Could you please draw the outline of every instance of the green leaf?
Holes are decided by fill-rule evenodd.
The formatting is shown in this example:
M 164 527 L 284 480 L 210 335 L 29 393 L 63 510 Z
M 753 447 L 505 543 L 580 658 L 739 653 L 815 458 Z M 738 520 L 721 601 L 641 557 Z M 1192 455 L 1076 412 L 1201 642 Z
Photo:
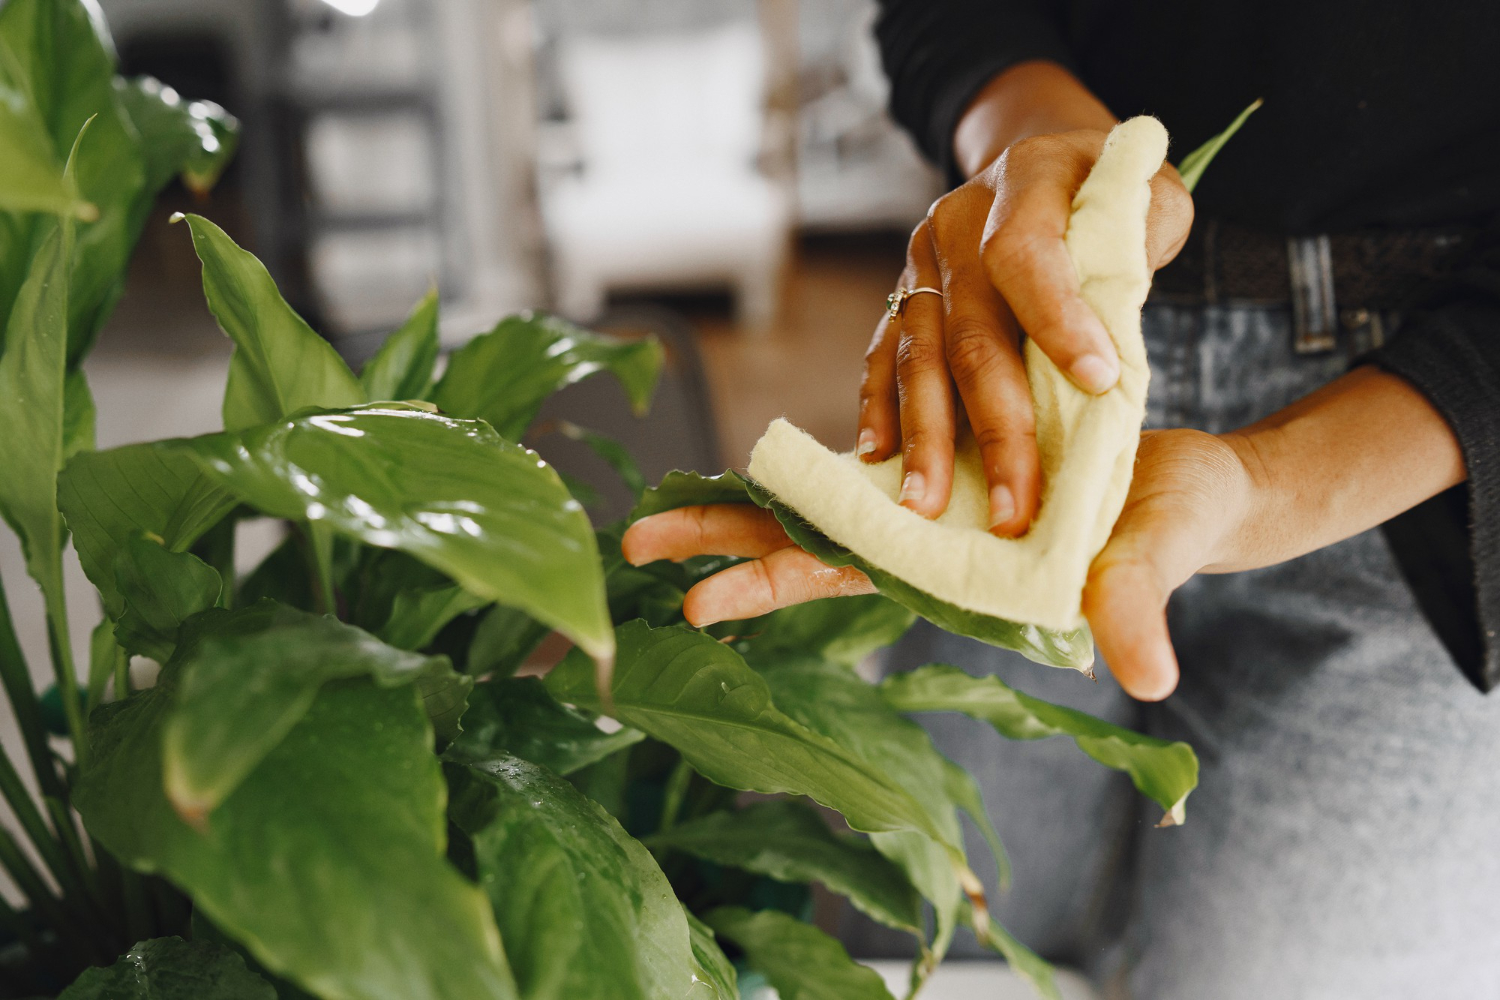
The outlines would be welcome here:
M 606 369 L 617 376 L 638 416 L 647 409 L 665 355 L 654 336 L 632 341 L 593 333 L 551 316 L 526 313 L 504 319 L 490 332 L 477 337 L 452 355 L 445 373 L 430 396 L 443 412 L 457 417 L 485 419 L 506 439 L 518 440 L 536 416 L 541 405 L 552 393 Z
M 968 892 L 983 896 L 981 885 L 969 870 L 953 864 L 953 845 L 963 845 L 956 804 L 949 795 L 948 762 L 936 749 L 925 729 L 902 717 L 885 702 L 877 689 L 844 667 L 835 664 L 789 659 L 760 669 L 778 706 L 799 723 L 864 759 L 919 803 L 934 825 L 924 836 L 907 831 L 872 835 L 873 846 L 901 867 L 923 896 L 933 904 L 938 920 L 933 955 L 939 958 L 946 949 L 959 919 L 965 883 Z
M 115 628 L 115 636 L 120 646 L 131 653 L 149 657 L 161 663 L 167 662 L 175 648 L 180 627 L 190 617 L 216 605 L 222 590 L 222 581 L 218 572 L 190 553 L 170 551 L 154 540 L 139 534 L 129 540 L 117 555 L 115 567 L 116 583 L 125 602 L 125 610 Z
M 414 650 L 426 648 L 443 628 L 459 615 L 491 603 L 488 599 L 471 593 L 442 573 L 404 553 L 390 550 L 366 551 L 368 562 L 362 571 L 363 583 L 359 596 L 360 614 L 353 620 L 377 634 L 382 640 L 400 648 Z
M 791 883 L 820 882 L 830 890 L 849 899 L 857 909 L 882 924 L 920 936 L 923 922 L 921 897 L 902 871 L 862 838 L 834 833 L 818 812 L 795 800 L 756 803 L 736 811 L 719 811 L 679 823 L 644 840 L 649 848 L 680 850 L 695 857 Z
M 569 775 L 640 741 L 645 734 L 625 727 L 608 734 L 586 716 L 557 702 L 536 677 L 493 680 L 476 685 L 470 699 L 471 704 L 463 718 L 464 732 L 447 751 L 450 759 L 481 762 L 502 755 L 514 756 L 544 766 L 558 775 Z
M 216 611 L 194 621 L 194 640 L 175 661 L 176 695 L 163 730 L 164 781 L 167 795 L 180 814 L 197 821 L 221 804 L 308 712 L 323 687 L 333 681 L 368 676 L 383 688 L 409 684 L 424 676 L 453 677 L 451 666 L 444 657 L 426 657 L 400 650 L 332 617 L 318 616 L 264 601 L 237 612 Z M 440 712 L 448 714 L 453 706 L 444 700 Z
M 444 787 L 429 728 L 412 687 L 381 688 L 366 679 L 336 682 L 320 691 L 305 715 L 199 829 L 175 815 L 163 791 L 162 733 L 174 694 L 176 666 L 169 664 L 156 687 L 97 710 L 92 719 L 93 751 L 74 798 L 91 833 L 124 863 L 139 871 L 160 873 L 192 896 L 196 908 L 247 949 L 271 974 L 286 977 L 317 996 L 345 1000 L 505 1000 L 516 998 L 487 899 L 445 861 Z
M 140 942 L 111 967 L 87 969 L 57 1000 L 276 1000 L 276 991 L 269 983 L 247 968 L 244 959 L 233 951 L 214 944 L 191 942 L 173 937 Z
M 466 658 L 465 671 L 474 676 L 490 675 L 501 678 L 513 675 L 551 630 L 519 609 L 498 605 L 485 614 L 473 635 Z
M 106 618 L 91 631 L 89 669 L 84 713 L 86 717 L 96 707 L 102 703 L 106 687 L 123 653 L 115 638 L 113 622 Z M 124 691 L 118 694 L 123 697 Z
M 666 475 L 658 486 L 647 489 L 629 516 L 630 521 L 682 507 L 724 503 L 751 502 L 745 479 L 731 469 L 717 476 L 708 477 L 695 472 L 672 471 Z
M 887 678 L 880 689 L 887 702 L 902 712 L 960 712 L 989 723 L 1007 739 L 1030 740 L 1062 735 L 1072 737 L 1080 750 L 1106 766 L 1129 774 L 1137 789 L 1167 811 L 1164 825 L 1185 822 L 1185 801 L 1198 782 L 1198 760 L 1189 744 L 1170 742 L 1132 732 L 1075 710 L 1037 699 L 1011 688 L 995 676 L 974 677 L 953 666 L 931 665 Z
M 574 441 L 584 444 L 612 469 L 638 502 L 646 488 L 646 483 L 638 465 L 628 450 L 615 439 L 567 421 L 559 421 L 556 428 L 558 433 Z
M 1187 190 L 1191 193 L 1195 188 L 1209 164 L 1228 141 L 1242 127 L 1253 112 L 1260 108 L 1263 103 L 1262 99 L 1257 99 L 1240 113 L 1227 129 L 1212 138 L 1182 158 L 1177 168 L 1182 181 Z
M 652 856 L 605 811 L 547 769 L 509 756 L 481 763 L 449 763 L 445 770 L 453 790 L 449 816 L 472 839 L 480 883 L 489 895 L 523 1000 L 651 1000 L 693 997 L 696 964 L 684 912 Z
M 751 965 L 764 974 L 782 1000 L 894 1000 L 877 972 L 853 961 L 839 942 L 813 926 L 778 911 L 767 910 L 754 913 L 740 907 L 723 907 L 707 913 L 703 919 L 719 936 L 729 939 L 742 949 Z
M 86 377 L 81 368 L 66 373 L 64 388 L 63 457 L 65 461 L 80 452 L 93 450 L 95 446 L 95 434 L 96 412 L 93 397 Z
M 100 592 L 108 616 L 117 619 L 124 611 L 124 600 L 115 581 L 116 558 L 130 539 L 142 533 L 160 538 L 167 549 L 182 553 L 235 507 L 235 498 L 202 473 L 192 456 L 149 444 L 139 444 L 98 452 L 84 451 L 71 458 L 57 480 L 57 504 L 65 518 L 86 575 Z
M 793 510 L 778 501 L 756 483 L 746 480 L 750 496 L 757 504 L 772 511 L 794 542 L 826 564 L 833 566 L 854 566 L 866 574 L 881 593 L 947 631 L 977 639 L 991 645 L 1013 650 L 1036 662 L 1087 671 L 1094 658 L 1092 636 L 1086 626 L 1066 631 L 1051 630 L 968 611 L 939 600 L 872 565 L 820 533 Z
M 60 600 L 62 584 L 60 557 L 65 532 L 58 509 L 57 475 L 63 464 L 64 374 L 67 332 L 69 238 L 66 227 L 55 224 L 38 251 L 7 322 L 4 353 L 0 355 L 0 470 L 0 512 L 20 538 L 28 571 L 46 593 Z
M 201 194 L 211 189 L 227 166 L 237 147 L 239 123 L 236 119 L 216 103 L 205 101 L 186 101 L 171 88 L 150 77 L 140 77 L 128 80 L 117 78 L 115 84 L 122 109 L 141 139 L 146 193 L 152 197 L 179 175 L 188 189 Z
M 1044 1000 L 1063 1000 L 1055 981 L 1055 971 L 1051 965 L 1018 940 L 992 917 L 988 917 L 988 934 L 981 939 L 981 943 L 1002 955 L 1013 972 L 1025 979 Z
M 371 400 L 412 400 L 424 398 L 431 385 L 432 374 L 439 350 L 438 323 L 438 293 L 434 287 L 423 298 L 400 328 L 389 335 L 375 355 L 363 366 L 359 378 L 367 398 Z
M 402 550 L 443 572 L 476 596 L 518 607 L 566 635 L 592 655 L 608 659 L 614 648 L 594 534 L 585 513 L 567 494 L 555 472 L 530 451 L 505 441 L 482 422 L 453 420 L 421 409 L 387 405 L 342 412 L 307 413 L 268 426 L 174 442 L 171 446 L 192 455 L 211 476 L 245 502 L 272 516 L 316 522 L 369 545 Z
M 852 667 L 876 650 L 891 645 L 907 632 L 916 617 L 912 612 L 882 595 L 873 594 L 813 601 L 780 609 L 758 618 L 714 626 L 714 635 L 741 637 L 731 642 L 753 666 L 793 657 L 830 661 Z
M 25 91 L 9 82 L 5 63 L 12 58 L 7 49 L 0 52 L 0 174 L 5 180 L 0 186 L 0 210 L 15 212 L 44 212 L 71 216 L 84 219 L 97 216 L 97 208 L 82 198 L 73 179 L 64 177 L 62 167 L 44 122 Z
M 807 796 L 842 813 L 853 828 L 867 832 L 914 830 L 947 844 L 956 856 L 961 853 L 953 825 L 933 816 L 878 765 L 798 723 L 774 706 L 767 682 L 735 652 L 707 635 L 679 627 L 653 629 L 638 621 L 620 626 L 610 714 L 620 721 L 674 747 L 706 779 L 728 787 L 766 793 L 785 792 Z M 545 685 L 557 699 L 597 711 L 601 707 L 586 658 L 573 652 L 546 677 Z
M 978 783 L 970 773 L 958 764 L 945 758 L 943 762 L 945 778 L 945 791 L 949 799 L 961 810 L 968 815 L 986 840 L 996 867 L 997 882 L 1002 891 L 1009 888 L 1011 879 L 1011 867 L 1008 854 L 990 817 Z
M 97 5 L 71 0 L 22 0 L 0 6 L 0 45 L 9 49 L 9 75 L 28 95 L 48 129 L 54 150 L 61 159 L 92 117 L 87 141 L 77 153 L 76 182 L 83 199 L 97 207 L 98 219 L 80 226 L 71 262 L 68 331 L 68 365 L 75 368 L 98 333 L 123 288 L 124 272 L 152 192 L 145 192 L 140 139 L 124 114 L 114 84 L 115 57 Z M 0 239 L 0 317 L 10 309 L 24 264 L 42 231 L 36 219 L 16 221 Z
M 697 974 L 700 981 L 708 985 L 717 995 L 709 1000 L 739 1000 L 740 994 L 735 968 L 719 946 L 711 929 L 684 907 L 689 929 L 691 946 L 698 967 Z
M 233 242 L 219 227 L 198 215 L 187 215 L 194 246 L 203 266 L 203 285 L 208 304 L 220 326 L 235 344 L 223 406 L 225 430 L 234 431 L 274 422 L 308 407 L 340 408 L 365 402 L 364 390 L 332 346 L 310 328 L 283 299 L 271 277 L 259 260 Z

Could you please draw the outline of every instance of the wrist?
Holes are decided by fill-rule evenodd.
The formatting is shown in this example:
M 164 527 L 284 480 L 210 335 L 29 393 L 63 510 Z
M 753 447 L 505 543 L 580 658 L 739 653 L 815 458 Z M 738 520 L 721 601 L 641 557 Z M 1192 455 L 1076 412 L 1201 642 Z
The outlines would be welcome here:
M 1273 463 L 1269 461 L 1267 444 L 1256 432 L 1236 431 L 1214 436 L 1224 448 L 1222 530 L 1215 544 L 1209 548 L 1203 572 L 1234 572 L 1280 561 L 1273 552 L 1280 534 L 1276 526 L 1283 523 L 1276 513 L 1281 491 Z
M 1087 129 L 1108 131 L 1118 120 L 1072 73 L 1057 63 L 1045 60 L 1033 60 L 1015 64 L 993 77 L 974 98 L 961 116 L 952 141 L 955 161 L 965 177 L 973 177 L 1000 156 L 1012 143 L 1032 136 Z

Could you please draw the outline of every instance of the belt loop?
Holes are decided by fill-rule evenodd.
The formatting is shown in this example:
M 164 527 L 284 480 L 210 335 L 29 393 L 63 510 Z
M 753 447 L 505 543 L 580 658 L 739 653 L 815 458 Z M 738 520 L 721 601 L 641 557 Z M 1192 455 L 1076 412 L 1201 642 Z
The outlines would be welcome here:
M 1317 236 L 1288 238 L 1287 246 L 1294 328 L 1294 350 L 1299 354 L 1315 354 L 1333 350 L 1336 345 L 1338 319 L 1334 294 L 1331 243 L 1326 233 Z

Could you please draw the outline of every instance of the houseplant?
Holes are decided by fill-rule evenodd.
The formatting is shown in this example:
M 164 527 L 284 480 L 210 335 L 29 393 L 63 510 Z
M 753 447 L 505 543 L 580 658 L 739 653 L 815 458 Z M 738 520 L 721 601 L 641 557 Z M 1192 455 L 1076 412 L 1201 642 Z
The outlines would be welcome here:
M 905 632 L 912 616 L 880 596 L 824 601 L 698 632 L 682 622 L 682 593 L 724 560 L 630 567 L 618 555 L 623 524 L 595 527 L 556 471 L 520 442 L 543 400 L 566 384 L 608 370 L 639 408 L 648 403 L 662 358 L 656 342 L 605 338 L 540 315 L 510 317 L 454 354 L 436 379 L 438 301 L 429 295 L 358 375 L 286 305 L 263 267 L 205 218 L 187 217 L 210 309 L 234 345 L 220 434 L 94 451 L 81 360 L 111 305 L 152 194 L 176 172 L 211 181 L 233 146 L 228 117 L 167 100 L 161 89 L 117 80 L 100 27 L 78 0 L 13 0 L 0 10 L 0 131 L 0 207 L 5 209 L 4 346 L 0 358 L 0 510 L 19 535 L 46 606 L 67 747 L 55 751 L 1 601 L 0 670 L 42 798 L 32 798 L 8 756 L 0 762 L 0 787 L 41 867 L 11 835 L 0 835 L 0 861 L 27 901 L 0 914 L 13 937 L 4 986 L 10 996 L 256 998 L 729 998 L 736 995 L 734 954 L 787 996 L 888 997 L 878 978 L 805 920 L 807 884 L 817 882 L 914 939 L 914 991 L 965 925 L 1049 995 L 1049 969 L 990 919 L 959 830 L 961 811 L 985 829 L 1002 872 L 1007 862 L 974 785 L 901 711 L 966 711 L 1018 739 L 1065 735 L 1171 810 L 1197 781 L 1190 749 L 1155 741 L 938 665 L 871 686 L 852 665 Z M 69 535 L 104 607 L 80 687 L 69 643 L 59 558 Z M 633 515 L 746 494 L 738 477 L 676 473 L 643 494 Z M 288 538 L 246 577 L 234 574 L 235 525 L 256 516 L 286 521 Z M 545 678 L 516 674 L 540 641 L 556 631 L 574 647 Z M 153 687 L 131 691 L 129 656 L 164 664 Z M 854 832 L 837 832 L 799 796 L 839 812 Z

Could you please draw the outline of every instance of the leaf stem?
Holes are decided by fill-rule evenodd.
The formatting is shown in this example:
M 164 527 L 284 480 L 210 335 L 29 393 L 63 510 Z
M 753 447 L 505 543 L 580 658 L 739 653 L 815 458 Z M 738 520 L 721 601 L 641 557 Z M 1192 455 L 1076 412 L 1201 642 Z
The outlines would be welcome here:
M 8 756 L 0 753 L 0 792 L 32 845 L 65 894 L 84 892 L 84 884 L 68 859 L 62 846 L 49 829 L 36 802 L 25 787 Z
M 87 760 L 87 745 L 76 668 L 69 634 L 66 604 L 62 591 L 62 573 L 59 561 L 50 575 L 50 585 L 43 587 L 45 602 L 49 642 L 58 689 L 73 746 L 75 766 L 82 769 Z
M 40 706 L 29 670 L 16 636 L 4 590 L 0 583 L 0 679 L 13 711 L 35 775 L 44 794 L 63 795 L 64 789 L 55 767 L 53 755 L 48 743 Z
M 338 611 L 332 564 L 333 548 L 333 535 L 331 530 L 318 522 L 308 521 L 307 528 L 317 589 L 316 594 L 320 606 L 318 609 L 321 614 L 336 615 Z
M 685 758 L 680 758 L 670 774 L 665 784 L 663 804 L 658 832 L 663 832 L 675 825 L 681 812 L 694 771 Z

